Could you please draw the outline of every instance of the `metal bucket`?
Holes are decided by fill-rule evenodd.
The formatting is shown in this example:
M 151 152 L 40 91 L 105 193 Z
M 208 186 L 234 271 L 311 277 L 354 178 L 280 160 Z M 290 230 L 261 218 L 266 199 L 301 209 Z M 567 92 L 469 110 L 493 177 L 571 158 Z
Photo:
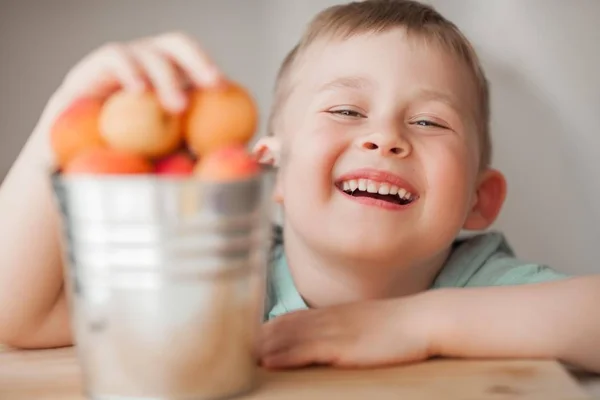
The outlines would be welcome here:
M 265 277 L 270 235 L 270 186 L 265 175 L 244 181 L 217 184 L 188 179 L 145 177 L 64 177 L 53 175 L 53 185 L 63 221 L 66 284 L 70 298 L 73 328 L 87 396 L 99 400 L 151 399 L 186 400 L 222 399 L 250 392 L 257 386 L 257 369 L 254 348 L 263 313 L 265 290 Z

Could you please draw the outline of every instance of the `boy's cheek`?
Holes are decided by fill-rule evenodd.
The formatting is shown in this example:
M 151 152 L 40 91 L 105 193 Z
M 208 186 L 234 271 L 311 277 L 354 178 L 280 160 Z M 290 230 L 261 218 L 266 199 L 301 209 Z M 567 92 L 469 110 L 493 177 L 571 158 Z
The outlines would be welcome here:
M 294 149 L 293 153 L 290 153 L 289 158 L 286 162 L 285 172 L 283 176 L 286 188 L 303 193 L 303 197 L 327 200 L 332 189 L 334 177 L 332 173 L 337 160 L 342 151 L 339 145 L 332 143 L 326 135 L 319 137 L 309 134 L 302 140 L 296 140 L 293 145 Z
M 464 204 L 468 207 L 469 192 L 475 188 L 475 181 L 476 175 L 475 170 L 468 161 L 468 152 L 464 149 L 452 151 L 452 149 L 441 149 L 440 151 L 434 152 L 425 159 L 423 164 L 428 185 L 428 191 L 435 195 L 435 200 L 443 203 L 447 203 L 452 208 Z

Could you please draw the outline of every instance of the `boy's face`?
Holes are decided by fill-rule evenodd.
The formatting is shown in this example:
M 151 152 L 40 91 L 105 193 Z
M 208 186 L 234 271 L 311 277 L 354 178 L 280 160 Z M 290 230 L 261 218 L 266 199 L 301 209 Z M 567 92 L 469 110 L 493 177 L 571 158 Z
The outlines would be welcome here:
M 384 33 L 359 35 L 344 41 L 322 41 L 311 45 L 296 67 L 293 79 L 294 88 L 284 108 L 280 135 L 284 141 L 285 154 L 280 173 L 278 190 L 285 210 L 285 220 L 292 232 L 312 247 L 331 254 L 341 254 L 365 260 L 382 261 L 400 257 L 404 263 L 419 263 L 443 253 L 461 229 L 475 201 L 475 192 L 478 176 L 478 149 L 476 136 L 474 87 L 464 66 L 434 45 L 416 38 L 408 38 L 402 29 Z

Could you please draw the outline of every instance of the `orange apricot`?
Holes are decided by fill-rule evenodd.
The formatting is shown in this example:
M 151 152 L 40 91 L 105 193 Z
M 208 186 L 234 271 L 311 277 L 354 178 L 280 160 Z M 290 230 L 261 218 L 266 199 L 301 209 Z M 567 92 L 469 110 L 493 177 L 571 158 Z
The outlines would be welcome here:
M 69 161 L 82 152 L 95 147 L 101 147 L 105 145 L 104 141 L 99 130 L 99 117 L 101 112 L 102 104 L 100 100 L 89 97 L 77 99 L 59 115 L 53 124 L 50 129 L 50 144 L 56 160 L 58 167 L 64 167 Z
M 196 155 L 204 156 L 221 147 L 232 145 L 244 145 L 248 143 L 256 131 L 258 123 L 258 110 L 254 100 L 246 89 L 240 85 L 233 82 L 229 82 L 221 87 L 198 89 L 192 93 L 184 125 L 185 136 L 189 147 Z
M 136 153 L 142 156 L 153 158 L 163 157 L 176 150 L 181 144 L 183 137 L 181 130 L 181 117 L 164 110 L 155 94 L 151 92 L 135 93 L 124 91 L 119 91 L 111 96 L 104 104 L 100 118 L 100 130 L 107 143 L 112 147 L 119 150 Z

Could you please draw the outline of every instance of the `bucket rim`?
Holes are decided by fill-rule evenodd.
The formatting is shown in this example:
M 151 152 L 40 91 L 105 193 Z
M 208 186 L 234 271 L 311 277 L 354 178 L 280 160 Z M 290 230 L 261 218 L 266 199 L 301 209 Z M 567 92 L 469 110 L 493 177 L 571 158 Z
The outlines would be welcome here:
M 228 187 L 262 182 L 265 177 L 269 175 L 273 170 L 269 168 L 263 168 L 256 174 L 238 179 L 224 180 L 220 181 L 207 179 L 203 179 L 193 176 L 160 175 L 156 174 L 83 174 L 63 175 L 60 171 L 55 169 L 50 171 L 50 179 L 53 185 L 57 186 L 71 185 L 79 183 L 91 184 L 91 183 L 111 185 L 124 185 L 129 184 L 138 185 L 142 184 L 153 185 L 175 185 L 205 187 Z

